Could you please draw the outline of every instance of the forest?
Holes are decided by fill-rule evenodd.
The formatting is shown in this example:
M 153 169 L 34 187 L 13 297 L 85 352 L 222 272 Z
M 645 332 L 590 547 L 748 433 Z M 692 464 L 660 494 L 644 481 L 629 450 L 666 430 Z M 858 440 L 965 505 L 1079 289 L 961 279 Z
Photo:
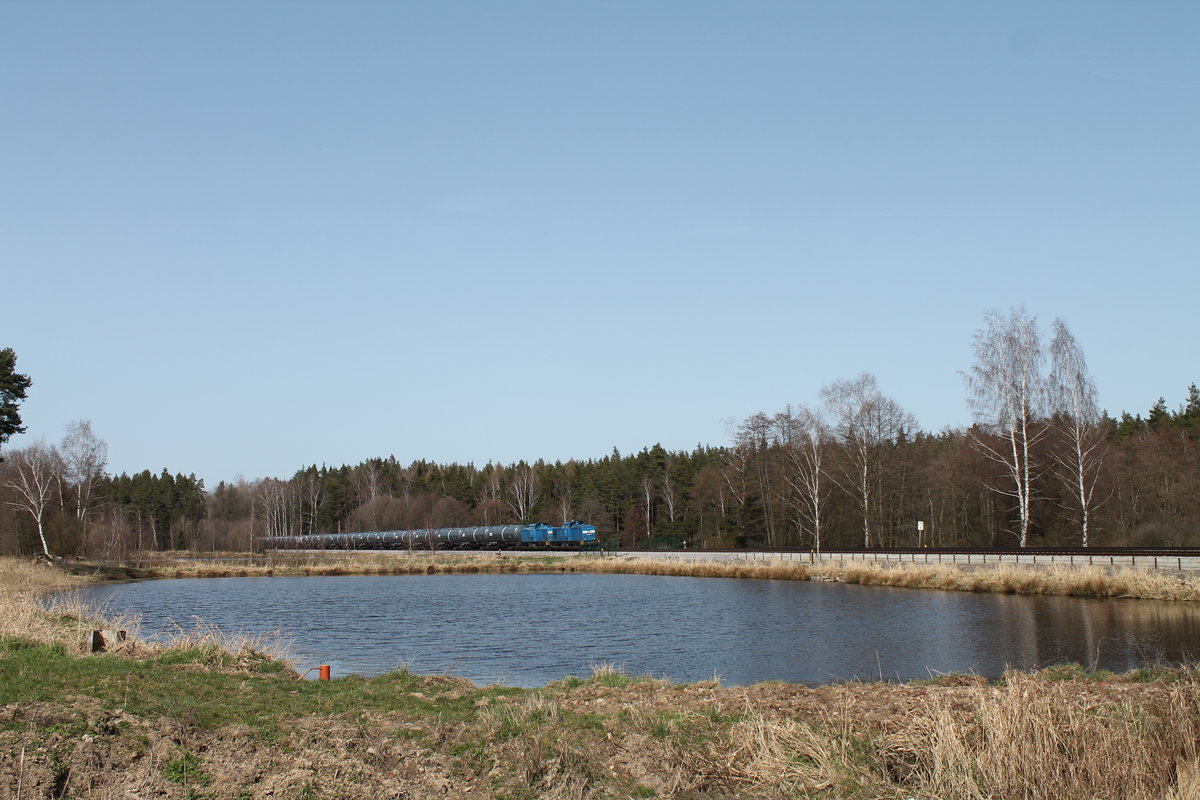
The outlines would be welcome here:
M 1162 396 L 1144 413 L 1113 415 L 1095 408 L 1096 392 L 1081 350 L 1064 323 L 1056 320 L 1047 343 L 1024 310 L 989 314 L 973 341 L 977 362 L 963 377 L 976 422 L 966 429 L 922 430 L 898 401 L 884 394 L 870 373 L 832 382 L 821 391 L 819 404 L 768 409 L 733 424 L 728 442 L 672 451 L 654 443 L 635 453 L 612 452 L 589 460 L 482 465 L 372 458 L 354 465 L 306 465 L 291 475 L 207 486 L 193 473 L 147 470 L 134 474 L 106 474 L 106 445 L 85 420 L 71 424 L 60 444 L 38 443 L 0 453 L 0 552 L 120 558 L 140 550 L 244 551 L 257 549 L 262 536 L 343 531 L 368 531 L 579 519 L 594 523 L 608 546 L 630 548 L 854 549 L 868 547 L 1200 546 L 1200 392 L 1194 382 L 1173 408 Z M 0 357 L 0 388 L 8 416 L 1 444 L 21 428 L 15 410 L 30 382 Z

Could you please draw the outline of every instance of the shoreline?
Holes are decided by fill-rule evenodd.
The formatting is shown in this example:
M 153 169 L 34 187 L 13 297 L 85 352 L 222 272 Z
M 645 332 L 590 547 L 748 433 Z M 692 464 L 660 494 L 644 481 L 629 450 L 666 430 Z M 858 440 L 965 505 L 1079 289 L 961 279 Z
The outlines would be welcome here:
M 62 567 L 73 574 L 100 581 L 177 578 L 366 575 L 557 573 L 637 574 L 688 577 L 828 581 L 873 586 L 967 592 L 1063 596 L 1104 599 L 1140 599 L 1200 602 L 1200 576 L 1122 567 L 998 565 L 976 566 L 945 564 L 852 562 L 811 565 L 784 561 L 723 562 L 593 556 L 588 554 L 460 553 L 429 552 L 406 554 L 351 551 L 343 554 L 290 556 L 224 555 L 221 560 L 205 560 L 191 553 L 165 557 L 158 553 L 148 566 L 118 566 L 66 561 Z

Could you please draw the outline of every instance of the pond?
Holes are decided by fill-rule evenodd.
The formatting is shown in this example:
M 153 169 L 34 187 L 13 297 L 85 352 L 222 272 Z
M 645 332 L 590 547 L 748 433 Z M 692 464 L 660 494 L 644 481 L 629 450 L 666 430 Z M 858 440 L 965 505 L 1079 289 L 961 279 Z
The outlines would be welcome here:
M 142 615 L 142 635 L 161 633 L 174 623 L 189 629 L 195 617 L 230 633 L 282 632 L 299 669 L 329 663 L 335 677 L 352 673 L 371 675 L 402 667 L 424 673 L 447 673 L 477 682 L 532 687 L 573 675 L 588 676 L 593 664 L 613 664 L 629 672 L 692 682 L 717 677 L 728 686 L 775 680 L 813 685 L 851 679 L 908 680 L 965 671 L 995 678 L 1008 666 L 1027 668 L 1070 662 L 1119 672 L 1147 665 L 1189 663 L 1200 654 L 1200 613 L 1184 603 L 991 595 L 857 586 L 834 583 L 618 575 L 532 574 L 235 578 L 164 580 L 90 587 L 84 594 L 112 609 Z

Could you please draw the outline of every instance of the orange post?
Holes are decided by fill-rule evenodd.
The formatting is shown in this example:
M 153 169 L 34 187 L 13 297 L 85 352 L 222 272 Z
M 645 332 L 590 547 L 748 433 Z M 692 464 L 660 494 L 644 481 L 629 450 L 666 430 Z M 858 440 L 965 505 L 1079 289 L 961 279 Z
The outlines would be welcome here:
M 326 681 L 330 680 L 330 665 L 321 665 L 318 667 L 319 673 L 319 679 Z

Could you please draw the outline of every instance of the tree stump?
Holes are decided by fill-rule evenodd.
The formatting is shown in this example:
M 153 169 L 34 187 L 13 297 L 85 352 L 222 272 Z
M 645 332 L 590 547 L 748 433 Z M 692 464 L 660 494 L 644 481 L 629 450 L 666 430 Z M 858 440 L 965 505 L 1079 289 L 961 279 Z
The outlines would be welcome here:
M 93 630 L 87 636 L 85 644 L 85 649 L 89 652 L 93 653 L 106 651 L 111 647 L 125 641 L 128 633 L 124 630 Z

